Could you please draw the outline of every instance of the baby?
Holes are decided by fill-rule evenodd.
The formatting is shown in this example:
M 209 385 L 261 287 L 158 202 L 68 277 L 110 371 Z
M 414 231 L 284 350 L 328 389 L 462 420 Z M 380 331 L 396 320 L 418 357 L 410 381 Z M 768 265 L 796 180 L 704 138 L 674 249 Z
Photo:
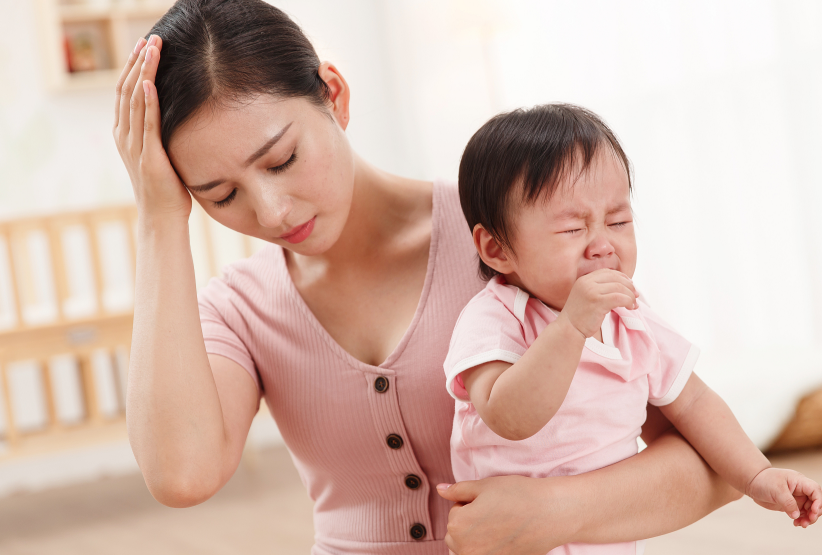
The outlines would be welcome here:
M 480 260 L 480 272 L 489 283 L 464 309 L 456 325 L 445 364 L 448 391 L 457 401 L 451 444 L 453 472 L 458 481 L 512 474 L 537 477 L 580 474 L 612 464 L 638 453 L 637 440 L 646 418 L 646 403 L 657 406 L 722 478 L 766 508 L 786 512 L 797 525 L 807 526 L 818 518 L 822 504 L 821 486 L 797 472 L 773 467 L 744 433 L 726 404 L 693 373 L 700 351 L 651 310 L 631 282 L 638 258 L 633 224 L 629 162 L 615 135 L 599 117 L 582 107 L 554 104 L 498 115 L 485 124 L 469 141 L 459 168 L 459 194 Z M 608 545 L 569 544 L 552 550 L 551 554 L 642 554 L 643 541 Z

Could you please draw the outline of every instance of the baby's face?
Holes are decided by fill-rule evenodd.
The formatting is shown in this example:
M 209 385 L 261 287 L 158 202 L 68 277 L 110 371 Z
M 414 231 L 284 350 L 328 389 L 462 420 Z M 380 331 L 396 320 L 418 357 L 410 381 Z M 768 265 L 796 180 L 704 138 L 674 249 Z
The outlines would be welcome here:
M 512 245 L 515 256 L 510 261 L 515 272 L 506 275 L 507 281 L 526 290 L 556 310 L 562 310 L 575 282 L 579 277 L 602 268 L 615 269 L 632 278 L 636 265 L 637 251 L 630 200 L 628 175 L 620 162 L 607 147 L 602 147 L 586 172 L 572 184 L 568 178 L 559 185 L 548 203 L 539 201 L 529 206 L 520 206 L 516 212 Z

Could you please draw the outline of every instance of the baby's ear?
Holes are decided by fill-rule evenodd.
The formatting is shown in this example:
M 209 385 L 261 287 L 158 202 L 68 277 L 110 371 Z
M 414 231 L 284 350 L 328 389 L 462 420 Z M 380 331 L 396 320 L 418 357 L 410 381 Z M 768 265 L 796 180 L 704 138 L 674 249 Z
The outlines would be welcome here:
M 508 274 L 513 273 L 516 269 L 513 258 L 506 250 L 481 224 L 477 224 L 473 230 L 473 238 L 475 247 L 480 257 L 484 263 L 496 271 L 502 274 Z

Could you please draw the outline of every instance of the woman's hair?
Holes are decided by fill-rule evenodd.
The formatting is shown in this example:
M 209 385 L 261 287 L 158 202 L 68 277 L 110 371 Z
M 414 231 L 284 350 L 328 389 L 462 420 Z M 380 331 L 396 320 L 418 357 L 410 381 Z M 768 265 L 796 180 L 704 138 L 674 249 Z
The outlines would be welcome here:
M 601 118 L 589 110 L 570 104 L 546 104 L 527 109 L 520 109 L 497 115 L 484 124 L 470 139 L 462 156 L 459 168 L 459 193 L 462 208 L 471 232 L 478 223 L 504 248 L 511 252 L 511 213 L 521 203 L 532 204 L 541 199 L 547 202 L 561 181 L 575 172 L 577 177 L 586 171 L 601 146 L 605 145 L 617 156 L 628 175 L 630 192 L 632 186 L 630 164 L 616 136 Z M 479 259 L 479 274 L 487 281 L 499 273 Z M 520 190 L 520 199 L 511 199 L 514 190 Z
M 174 131 L 188 120 L 203 106 L 227 100 L 240 100 L 262 94 L 270 94 L 286 97 L 304 97 L 319 107 L 326 107 L 330 90 L 318 74 L 320 62 L 315 50 L 300 28 L 285 13 L 261 0 L 178 0 L 154 26 L 146 37 L 155 34 L 163 39 L 163 47 L 157 72 L 156 83 L 160 104 L 162 141 L 166 149 Z

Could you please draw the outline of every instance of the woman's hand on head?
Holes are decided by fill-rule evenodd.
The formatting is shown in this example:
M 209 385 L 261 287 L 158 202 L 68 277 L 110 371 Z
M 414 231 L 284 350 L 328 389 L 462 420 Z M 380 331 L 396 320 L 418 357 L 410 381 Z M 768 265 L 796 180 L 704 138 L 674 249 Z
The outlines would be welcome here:
M 455 503 L 449 514 L 447 534 L 445 540 L 449 549 L 457 555 L 476 554 L 504 554 L 543 555 L 555 547 L 567 543 L 572 536 L 575 523 L 569 516 L 575 512 L 568 506 L 574 499 L 567 499 L 551 486 L 557 481 L 553 479 L 536 479 L 519 476 L 499 476 L 476 481 L 464 481 L 447 487 L 437 486 L 440 496 Z
M 148 44 L 142 38 L 130 56 L 116 85 L 115 114 L 113 133 L 118 150 L 130 176 L 140 216 L 146 218 L 179 216 L 187 219 L 190 213 L 192 200 L 184 185 L 177 175 L 162 145 L 158 96 L 154 83 L 162 47 L 162 39 L 155 35 L 150 38 Z

